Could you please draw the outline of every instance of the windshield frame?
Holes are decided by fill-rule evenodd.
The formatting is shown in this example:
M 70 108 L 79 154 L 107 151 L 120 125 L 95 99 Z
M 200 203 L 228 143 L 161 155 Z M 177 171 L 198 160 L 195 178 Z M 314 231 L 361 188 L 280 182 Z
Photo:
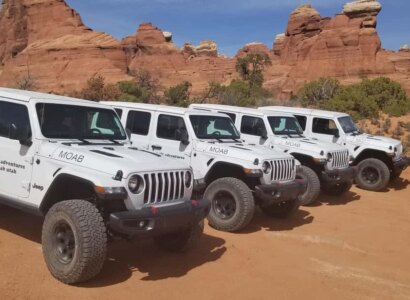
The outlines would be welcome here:
M 295 118 L 297 117 L 289 116 L 280 116 L 274 115 L 276 116 L 267 116 L 268 121 L 270 129 L 273 134 L 278 136 L 282 136 L 286 135 L 287 136 L 292 135 L 296 135 L 301 136 L 305 133 L 304 132 L 297 119 Z M 277 131 L 275 131 L 273 124 L 271 121 L 271 120 L 275 118 L 284 119 L 294 120 L 296 122 L 297 128 L 300 131 L 295 132 Z
M 37 124 L 39 129 L 42 136 L 47 139 L 62 140 L 98 141 L 105 140 L 109 140 L 113 142 L 119 141 L 128 142 L 128 137 L 124 128 L 118 116 L 114 110 L 110 108 L 91 106 L 74 104 L 68 103 L 64 103 L 48 102 L 42 101 L 35 103 L 34 107 L 34 111 L 38 120 Z M 117 134 L 106 134 L 80 135 L 76 134 L 70 135 L 62 133 L 60 134 L 56 134 L 48 132 L 43 128 L 44 124 L 43 116 L 40 111 L 43 107 L 44 110 L 46 106 L 51 106 L 47 109 L 53 109 L 53 105 L 55 107 L 61 106 L 75 110 L 79 110 L 75 113 L 87 113 L 87 110 L 94 113 L 90 120 L 85 119 L 79 120 L 81 121 L 94 122 L 93 118 L 94 118 L 96 112 L 101 112 L 111 114 L 112 120 L 116 124 L 117 128 L 104 128 L 108 130 L 119 131 Z M 80 131 L 85 131 L 87 126 L 80 127 Z M 74 116 L 74 114 L 70 115 L 67 114 L 67 117 Z M 83 116 L 86 118 L 89 116 Z M 95 120 L 96 123 L 99 120 Z
M 239 140 L 241 137 L 240 133 L 232 120 L 229 116 L 210 115 L 200 114 L 190 114 L 189 117 L 190 127 L 191 125 L 194 134 L 196 138 L 203 140 L 215 140 L 213 139 L 220 140 Z M 194 124 L 192 118 L 203 118 L 218 119 L 222 119 L 227 121 L 232 125 L 232 129 L 233 129 L 236 135 L 229 136 L 227 135 L 213 135 L 199 136 L 193 124 Z
M 344 116 L 342 117 L 338 117 L 337 120 L 341 128 L 345 134 L 350 134 L 360 132 L 353 120 L 351 116 Z M 354 125 L 353 126 L 354 130 L 352 131 L 346 131 L 344 127 L 343 126 L 343 121 L 341 120 L 346 120 L 346 119 L 352 122 L 350 123 Z

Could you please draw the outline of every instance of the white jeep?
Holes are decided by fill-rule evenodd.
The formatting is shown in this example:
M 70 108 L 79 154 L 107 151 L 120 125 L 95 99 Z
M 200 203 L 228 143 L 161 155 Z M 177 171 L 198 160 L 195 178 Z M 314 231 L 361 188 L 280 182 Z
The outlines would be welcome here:
M 43 254 L 47 265 L 53 276 L 64 283 L 71 284 L 91 279 L 99 273 L 106 259 L 107 239 L 111 237 L 153 237 L 160 248 L 171 251 L 185 250 L 195 245 L 203 231 L 203 222 L 210 205 L 203 201 L 192 200 L 193 182 L 192 169 L 184 163 L 164 159 L 153 153 L 132 147 L 117 115 L 112 108 L 93 102 L 46 94 L 0 88 L 0 201 L 5 204 L 44 216 L 42 235 Z
M 192 166 L 195 180 L 202 188 L 198 192 L 204 192 L 204 198 L 211 202 L 211 208 L 208 218 L 210 225 L 217 229 L 227 231 L 237 231 L 245 227 L 251 220 L 254 214 L 255 204 L 259 205 L 264 213 L 274 217 L 285 217 L 297 209 L 300 203 L 298 197 L 305 189 L 305 183 L 301 180 L 295 180 L 297 165 L 297 161 L 290 155 L 283 153 L 269 151 L 261 147 L 257 148 L 243 144 L 239 134 L 230 118 L 223 114 L 207 113 L 188 109 L 165 106 L 129 103 L 109 102 L 122 117 L 122 122 L 131 133 L 131 140 L 136 144 L 170 158 L 187 162 Z
M 274 150 L 288 153 L 295 157 L 302 165 L 298 172 L 297 176 L 306 180 L 308 185 L 307 189 L 301 197 L 301 203 L 307 205 L 316 201 L 321 189 L 326 193 L 335 196 L 340 195 L 350 190 L 355 174 L 355 167 L 349 167 L 349 153 L 347 149 L 341 146 L 329 143 L 322 142 L 306 138 L 295 117 L 290 114 L 269 112 L 251 108 L 244 108 L 231 106 L 211 104 L 193 104 L 190 108 L 201 110 L 217 112 L 226 114 L 231 117 L 240 132 L 243 139 L 248 143 L 255 145 L 259 145 Z
M 400 177 L 402 171 L 408 167 L 410 163 L 410 159 L 403 155 L 403 147 L 401 142 L 397 140 L 381 136 L 376 136 L 362 133 L 357 128 L 353 120 L 348 114 L 336 112 L 310 109 L 272 106 L 274 107 L 263 107 L 259 109 L 280 112 L 286 112 L 290 113 L 296 117 L 304 131 L 305 135 L 311 138 L 341 145 L 348 148 L 351 156 L 351 165 L 357 166 L 357 174 L 355 180 L 359 187 L 367 190 L 376 191 L 384 190 L 387 186 L 390 180 Z

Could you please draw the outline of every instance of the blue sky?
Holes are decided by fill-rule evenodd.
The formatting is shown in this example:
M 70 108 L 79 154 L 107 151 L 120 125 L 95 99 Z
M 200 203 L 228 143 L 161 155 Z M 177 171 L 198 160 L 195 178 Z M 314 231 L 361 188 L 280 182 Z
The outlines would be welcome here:
M 65 0 L 79 12 L 87 25 L 95 30 L 109 33 L 118 38 L 122 38 L 135 32 L 138 25 L 143 22 L 150 22 L 162 29 L 173 33 L 175 42 L 179 47 L 185 42 L 191 42 L 195 44 L 202 40 L 211 39 L 218 43 L 220 53 L 234 55 L 238 49 L 247 43 L 256 41 L 265 43 L 271 48 L 274 37 L 278 34 L 285 31 L 288 17 L 291 11 L 302 3 L 310 3 L 324 16 L 333 16 L 341 11 L 344 3 L 348 0 L 284 0 L 280 1 L 270 0 L 100 0 L 96 1 L 86 0 Z M 388 49 L 397 50 L 405 43 L 410 44 L 410 20 L 408 16 L 410 9 L 410 0 L 379 0 L 383 5 L 383 9 L 378 18 L 378 29 L 384 48 Z

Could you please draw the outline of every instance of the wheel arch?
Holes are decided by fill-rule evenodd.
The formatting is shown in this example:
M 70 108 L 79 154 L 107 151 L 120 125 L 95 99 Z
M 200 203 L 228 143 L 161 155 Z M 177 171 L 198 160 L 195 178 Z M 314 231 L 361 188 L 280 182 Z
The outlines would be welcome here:
M 391 171 L 393 168 L 393 163 L 391 158 L 384 152 L 380 150 L 370 149 L 365 149 L 357 156 L 353 163 L 353 165 L 357 165 L 362 161 L 369 158 L 373 158 L 378 159 L 384 162 L 388 167 Z
M 206 180 L 207 185 L 219 178 L 227 177 L 231 177 L 246 181 L 246 175 L 243 169 L 243 167 L 236 164 L 225 162 L 220 161 L 212 165 L 212 166 L 205 177 L 205 182 Z
M 74 199 L 91 200 L 95 196 L 94 185 L 91 181 L 74 175 L 65 173 L 62 173 L 56 176 L 46 193 L 40 206 L 40 211 L 44 216 L 52 206 L 57 203 L 62 201 Z

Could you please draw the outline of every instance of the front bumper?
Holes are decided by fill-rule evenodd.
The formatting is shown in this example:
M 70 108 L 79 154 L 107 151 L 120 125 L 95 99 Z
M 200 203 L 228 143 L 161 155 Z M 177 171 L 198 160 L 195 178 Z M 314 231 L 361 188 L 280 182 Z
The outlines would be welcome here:
M 393 164 L 394 170 L 398 170 L 403 171 L 410 165 L 410 158 L 405 156 L 403 156 L 397 161 L 393 162 Z
M 111 213 L 109 218 L 108 227 L 113 233 L 131 237 L 140 236 L 156 236 L 168 233 L 172 233 L 191 226 L 194 222 L 198 222 L 205 218 L 208 214 L 210 209 L 210 203 L 204 199 L 197 201 L 187 201 L 172 205 L 155 207 L 155 205 L 136 211 L 128 211 Z
M 322 174 L 321 179 L 327 183 L 331 184 L 335 184 L 354 180 L 357 174 L 357 167 L 353 166 L 348 167 L 343 169 L 339 169 L 323 171 Z
M 277 182 L 267 185 L 260 185 L 255 187 L 255 197 L 260 201 L 262 206 L 268 206 L 277 203 L 292 201 L 296 199 L 306 190 L 307 186 L 307 182 L 303 180 L 297 180 L 283 183 Z

